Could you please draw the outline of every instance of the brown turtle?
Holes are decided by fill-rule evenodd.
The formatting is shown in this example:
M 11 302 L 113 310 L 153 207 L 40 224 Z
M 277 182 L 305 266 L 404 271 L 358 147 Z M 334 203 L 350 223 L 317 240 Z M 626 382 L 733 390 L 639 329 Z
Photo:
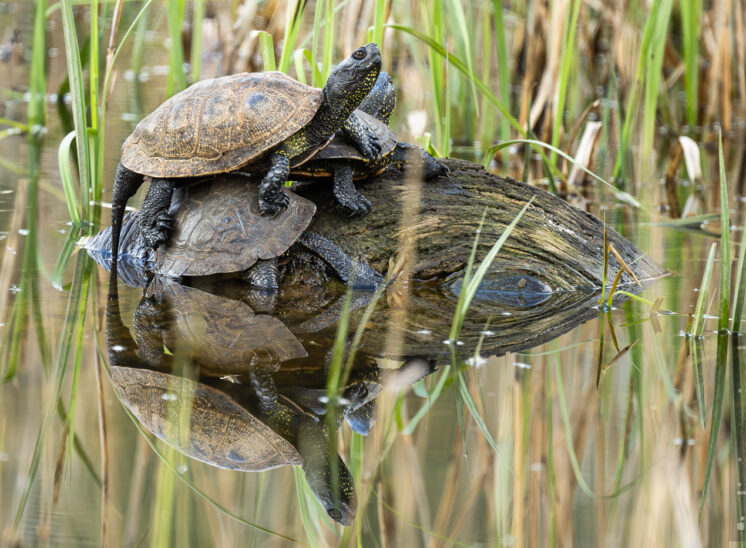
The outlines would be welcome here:
M 158 247 L 154 255 L 143 246 L 138 219 L 142 212 L 129 215 L 124 221 L 120 253 L 127 261 L 119 265 L 124 281 L 136 279 L 135 285 L 144 285 L 147 277 L 142 271 L 145 266 L 156 273 L 171 277 L 188 277 L 235 273 L 255 288 L 275 290 L 278 286 L 277 258 L 287 252 L 294 245 L 317 258 L 317 268 L 329 271 L 344 283 L 354 282 L 356 288 L 376 287 L 383 278 L 364 263 L 353 260 L 331 241 L 306 230 L 316 210 L 316 205 L 288 190 L 288 207 L 274 217 L 261 216 L 257 206 L 257 185 L 247 185 L 241 176 L 226 176 L 179 189 L 169 214 L 173 216 L 175 228 L 167 246 Z M 87 250 L 101 265 L 109 266 L 109 253 L 114 227 L 103 231 L 86 243 Z M 144 266 L 146 256 L 150 259 Z
M 151 183 L 140 221 L 146 247 L 155 248 L 167 239 L 171 220 L 168 211 L 175 185 L 188 184 L 192 178 L 233 171 L 250 165 L 266 173 L 259 187 L 258 206 L 261 213 L 275 215 L 288 205 L 288 198 L 282 189 L 291 167 L 300 164 L 316 152 L 342 127 L 363 154 L 377 158 L 379 147 L 376 139 L 352 112 L 373 87 L 380 69 L 380 55 L 377 45 L 371 43 L 356 50 L 331 73 L 325 87 L 320 90 L 302 84 L 278 72 L 235 75 L 199 82 L 169 99 L 143 120 L 124 144 L 121 159 L 115 178 L 112 201 L 112 253 L 115 271 L 121 225 L 126 203 L 147 177 Z

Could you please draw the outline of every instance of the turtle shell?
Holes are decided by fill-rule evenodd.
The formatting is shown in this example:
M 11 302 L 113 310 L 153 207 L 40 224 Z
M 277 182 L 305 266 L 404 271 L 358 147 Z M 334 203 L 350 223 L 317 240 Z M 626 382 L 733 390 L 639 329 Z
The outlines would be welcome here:
M 121 164 L 134 172 L 153 177 L 191 177 L 228 172 L 253 161 L 303 127 L 313 118 L 322 100 L 322 91 L 301 83 L 280 72 L 244 73 L 200 81 L 167 100 L 141 121 L 122 146 Z
M 266 260 L 277 257 L 286 251 L 309 226 L 317 207 L 311 202 L 288 191 L 289 206 L 274 217 L 262 216 L 258 208 L 258 185 L 236 178 L 204 183 L 187 186 L 185 197 L 176 210 L 172 211 L 175 229 L 167 244 L 156 249 L 155 270 L 159 273 L 170 276 L 202 276 L 243 271 L 260 259 Z
M 302 460 L 298 452 L 292 445 L 259 419 L 224 393 L 207 385 L 188 379 L 150 370 L 126 367 L 112 366 L 110 370 L 111 379 L 119 394 L 122 401 L 148 431 L 190 457 L 218 467 L 244 471 L 262 471 L 285 465 L 301 465 Z M 182 432 L 180 416 L 181 398 L 191 398 L 191 410 L 188 406 L 184 411 L 189 414 L 190 424 L 188 432 Z
M 307 357 L 307 351 L 280 319 L 266 314 L 255 314 L 249 306 L 243 302 L 205 292 L 198 289 L 182 285 L 170 278 L 158 276 L 152 280 L 145 294 L 168 306 L 170 320 L 162 331 L 163 344 L 170 349 L 188 349 L 194 359 L 198 361 L 202 372 L 210 374 L 214 371 L 223 376 L 229 369 L 231 373 L 243 373 L 248 370 L 252 357 L 259 353 L 270 352 L 280 363 L 288 360 Z
M 345 160 L 356 161 L 365 164 L 370 163 L 370 160 L 366 157 L 353 145 L 338 132 L 332 141 L 325 147 L 317 152 L 310 160 L 310 164 L 317 168 L 319 161 L 328 160 Z M 354 114 L 377 136 L 381 146 L 380 157 L 386 157 L 393 151 L 397 144 L 397 135 L 390 127 L 380 120 L 359 109 Z M 303 171 L 305 164 L 298 169 Z

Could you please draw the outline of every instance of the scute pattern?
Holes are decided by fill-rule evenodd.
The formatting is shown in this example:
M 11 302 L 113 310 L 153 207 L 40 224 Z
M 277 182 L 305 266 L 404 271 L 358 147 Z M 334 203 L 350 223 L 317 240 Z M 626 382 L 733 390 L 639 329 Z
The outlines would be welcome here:
M 296 449 L 287 441 L 225 394 L 206 385 L 187 379 L 154 371 L 126 367 L 112 366 L 110 370 L 112 382 L 116 386 L 123 402 L 143 425 L 160 439 L 189 456 L 206 463 L 223 468 L 246 471 L 261 471 L 285 465 L 300 465 L 302 460 Z M 193 393 L 190 428 L 183 438 L 179 434 L 179 419 L 172 420 L 168 412 L 178 408 L 169 409 L 169 398 L 162 397 L 171 392 L 183 394 Z
M 170 98 L 140 122 L 122 147 L 122 164 L 130 170 L 153 177 L 192 177 L 232 171 L 256 159 L 307 124 L 314 116 L 322 100 L 322 90 L 305 85 L 279 72 L 245 73 L 201 81 Z
M 261 215 L 258 209 L 258 187 L 248 181 L 233 180 L 227 181 L 221 180 L 210 185 L 202 184 L 188 188 L 186 197 L 174 214 L 175 230 L 167 244 L 158 248 L 156 255 L 156 269 L 159 273 L 171 276 L 201 276 L 242 271 L 253 265 L 257 260 L 274 258 L 285 252 L 309 226 L 317 207 L 311 202 L 292 193 L 288 194 L 290 201 L 288 207 L 273 218 Z
M 274 316 L 254 313 L 250 307 L 242 301 L 227 299 L 183 285 L 164 277 L 154 277 L 145 294 L 165 301 L 172 316 L 168 329 L 163 330 L 163 342 L 167 348 L 178 348 L 189 353 L 203 367 L 219 369 L 225 369 L 227 363 L 235 371 L 249 370 L 252 357 L 261 352 L 268 352 L 277 357 L 279 362 L 308 357 L 305 348 L 283 323 Z

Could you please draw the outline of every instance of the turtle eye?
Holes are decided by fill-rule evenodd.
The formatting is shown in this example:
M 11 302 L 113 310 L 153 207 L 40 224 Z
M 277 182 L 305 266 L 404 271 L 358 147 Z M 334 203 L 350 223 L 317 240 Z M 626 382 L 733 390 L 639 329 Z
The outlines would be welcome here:
M 354 52 L 352 56 L 353 56 L 353 58 L 357 60 L 361 60 L 365 58 L 366 54 L 365 50 L 364 48 L 360 48 Z

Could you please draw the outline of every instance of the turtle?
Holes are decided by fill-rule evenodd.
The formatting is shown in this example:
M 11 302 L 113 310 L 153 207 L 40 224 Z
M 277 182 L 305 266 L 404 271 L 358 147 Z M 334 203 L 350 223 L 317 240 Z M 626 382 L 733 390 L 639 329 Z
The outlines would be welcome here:
M 349 138 L 364 155 L 376 159 L 380 147 L 376 138 L 354 114 L 354 110 L 375 84 L 381 65 L 381 57 L 377 44 L 371 43 L 357 49 L 332 71 L 324 88 L 320 90 L 301 83 L 279 72 L 244 73 L 200 81 L 167 100 L 139 123 L 123 145 L 121 158 L 115 176 L 112 199 L 112 252 L 115 274 L 119 235 L 126 203 L 146 178 L 150 180 L 150 186 L 140 220 L 145 246 L 155 249 L 167 239 L 171 220 L 168 211 L 175 186 L 188 184 L 196 178 L 229 172 L 255 165 L 265 174 L 259 187 L 258 205 L 261 215 L 275 216 L 287 206 L 289 200 L 281 188 L 288 178 L 290 168 L 303 162 L 325 145 L 338 129 L 343 128 Z
M 250 385 L 236 384 L 227 379 L 205 379 L 201 382 L 163 372 L 138 367 L 112 365 L 109 376 L 122 402 L 146 429 L 187 456 L 217 467 L 238 471 L 257 472 L 288 465 L 301 466 L 309 486 L 330 517 L 345 526 L 351 525 L 356 514 L 357 502 L 353 477 L 339 454 L 330 455 L 328 430 L 326 424 L 300 408 L 285 396 L 258 396 Z M 184 433 L 179 412 L 181 402 L 186 402 L 189 419 L 189 431 Z
M 308 356 L 303 346 L 282 321 L 273 315 L 257 313 L 243 300 L 224 298 L 199 289 L 180 284 L 174 279 L 155 275 L 146 287 L 134 315 L 133 327 L 138 347 L 138 355 L 151 366 L 158 367 L 162 361 L 164 348 L 171 349 L 179 348 L 182 354 L 188 352 L 194 362 L 199 363 L 202 372 L 219 371 L 223 374 L 246 373 L 254 357 L 261 356 L 265 362 L 279 363 L 288 360 L 304 358 Z
M 239 338 L 247 325 L 246 308 L 226 305 L 227 298 L 198 294 L 198 290 L 178 286 L 175 280 L 165 279 L 164 284 L 153 288 L 152 293 L 170 292 L 172 310 L 181 308 L 182 319 L 194 313 L 216 323 L 216 329 L 205 333 L 201 340 L 195 340 L 187 352 L 200 366 L 201 376 L 196 381 L 171 374 L 176 363 L 184 363 L 164 351 L 163 343 L 159 348 L 160 358 L 155 359 L 150 350 L 138 346 L 145 340 L 157 338 L 137 331 L 148 328 L 162 334 L 170 321 L 177 331 L 183 327 L 179 319 L 161 317 L 162 325 L 145 327 L 135 318 L 136 342 L 122 321 L 116 284 L 109 286 L 106 314 L 106 337 L 110 363 L 110 377 L 123 403 L 149 431 L 190 457 L 221 468 L 246 471 L 262 471 L 286 465 L 301 465 L 308 484 L 331 518 L 344 525 L 351 525 L 357 506 L 353 479 L 342 458 L 331 452 L 327 423 L 276 391 L 271 378 L 271 362 L 281 359 L 268 349 L 279 350 L 278 342 L 253 340 L 258 346 L 234 340 L 234 344 L 243 345 L 242 353 L 248 362 L 244 371 L 237 371 L 234 363 L 218 364 L 221 350 L 225 350 L 224 359 L 227 363 L 236 358 L 236 349 L 223 336 L 213 341 L 219 327 Z M 183 436 L 178 413 L 180 401 L 189 404 L 189 436 Z M 298 357 L 306 353 L 297 340 L 285 348 L 285 358 Z M 236 382 L 235 373 L 242 373 L 251 380 L 245 384 Z M 200 353 L 193 352 L 197 344 L 215 346 Z M 267 333 L 271 336 L 284 329 L 276 323 Z M 151 297 L 147 291 L 138 309 Z M 172 347 L 180 358 L 184 348 Z M 209 316 L 219 310 L 219 317 Z
M 139 235 L 142 229 L 138 219 L 142 211 L 127 215 L 123 224 L 120 250 L 127 262 L 121 265 L 124 281 L 130 285 L 143 286 L 148 278 L 144 270 L 175 278 L 234 273 L 253 288 L 268 292 L 275 292 L 279 285 L 277 257 L 291 251 L 291 247 L 302 248 L 317 258 L 317 267 L 325 271 L 330 270 L 338 279 L 359 289 L 377 287 L 384 278 L 364 263 L 352 259 L 330 240 L 306 230 L 316 210 L 314 203 L 288 190 L 288 206 L 274 217 L 263 216 L 257 206 L 258 187 L 246 184 L 241 177 L 224 176 L 178 189 L 169 212 L 174 221 L 174 230 L 167 246 L 158 247 L 154 252 L 146 247 Z M 105 267 L 110 265 L 109 250 L 116 230 L 111 226 L 84 244 L 91 256 Z M 112 275 L 119 273 L 112 268 Z
M 357 108 L 355 114 L 370 132 L 376 135 L 380 150 L 378 158 L 373 159 L 361 153 L 341 131 L 337 132 L 331 142 L 317 153 L 308 161 L 291 170 L 290 176 L 293 180 L 312 181 L 331 178 L 333 182 L 333 193 L 337 202 L 352 215 L 368 213 L 371 206 L 369 201 L 355 189 L 353 181 L 370 178 L 381 173 L 391 165 L 399 169 L 413 166 L 421 170 L 424 180 L 447 174 L 449 169 L 422 149 L 414 145 L 399 142 L 395 133 L 388 125 L 390 117 L 396 105 L 395 89 L 390 75 L 383 70 L 379 75 L 373 88 Z

